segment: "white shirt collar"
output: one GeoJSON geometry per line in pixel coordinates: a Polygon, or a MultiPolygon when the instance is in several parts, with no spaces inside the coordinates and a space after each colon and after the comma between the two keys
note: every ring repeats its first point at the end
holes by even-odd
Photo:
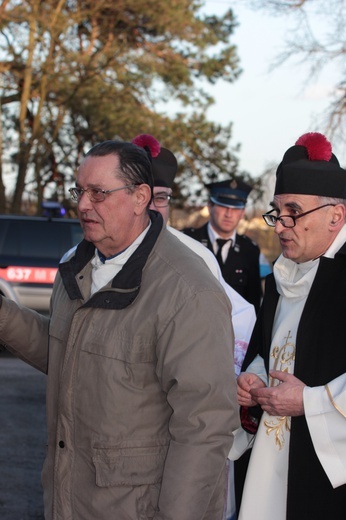
{"type": "Polygon", "coordinates": [[[134,241],[131,245],[118,255],[103,262],[100,259],[96,249],[95,250],[95,254],[91,261],[92,269],[92,278],[91,295],[98,291],[116,276],[130,257],[143,241],[151,225],[151,221],[146,228],[134,241]]]}
{"type": "MultiPolygon", "coordinates": [[[[222,237],[215,231],[210,222],[208,222],[208,230],[209,238],[213,246],[218,238],[225,238],[223,237],[222,237]]],[[[233,244],[235,244],[236,234],[236,230],[226,239],[231,239],[233,244]]]]}

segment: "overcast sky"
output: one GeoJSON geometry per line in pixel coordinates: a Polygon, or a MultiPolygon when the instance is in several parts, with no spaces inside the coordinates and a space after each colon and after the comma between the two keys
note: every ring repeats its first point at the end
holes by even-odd
{"type": "MultiPolygon", "coordinates": [[[[331,101],[330,94],[337,81],[336,67],[331,66],[314,81],[308,81],[309,75],[308,65],[301,65],[291,62],[279,67],[273,72],[269,72],[270,65],[283,47],[285,34],[287,36],[287,21],[286,17],[275,18],[245,8],[240,1],[223,1],[211,0],[206,2],[205,12],[221,15],[230,5],[239,20],[239,25],[232,40],[237,46],[243,72],[240,78],[233,84],[220,84],[212,88],[211,92],[216,100],[216,105],[209,110],[208,118],[226,124],[233,121],[233,144],[241,143],[240,168],[247,171],[253,176],[259,175],[270,165],[279,163],[285,151],[292,146],[299,136],[308,131],[319,131],[323,133],[325,129],[325,112],[331,101]]],[[[346,155],[340,144],[332,143],[334,152],[344,167],[346,162],[346,155]]]]}

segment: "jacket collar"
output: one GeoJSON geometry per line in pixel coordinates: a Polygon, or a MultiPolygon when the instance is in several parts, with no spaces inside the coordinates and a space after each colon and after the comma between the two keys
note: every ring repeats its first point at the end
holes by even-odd
{"type": "MultiPolygon", "coordinates": [[[[111,285],[93,295],[89,300],[84,303],[83,307],[92,307],[114,309],[121,309],[125,308],[135,300],[139,293],[141,285],[142,271],[163,227],[163,220],[161,214],[151,211],[149,213],[152,224],[143,241],[136,250],[130,257],[121,270],[112,280],[111,285]]],[[[95,246],[90,242],[83,240],[78,246],[74,255],[70,260],[59,265],[59,270],[66,292],[71,300],[79,299],[83,299],[80,289],[76,280],[76,276],[82,271],[91,260],[95,253],[95,246]]]]}

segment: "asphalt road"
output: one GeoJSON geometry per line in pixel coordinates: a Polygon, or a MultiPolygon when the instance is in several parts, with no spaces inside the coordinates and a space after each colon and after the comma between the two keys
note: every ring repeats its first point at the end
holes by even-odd
{"type": "Polygon", "coordinates": [[[45,405],[45,392],[46,376],[23,362],[7,354],[0,353],[0,520],[43,520],[43,499],[41,483],[41,470],[45,454],[46,444],[45,405]]]}

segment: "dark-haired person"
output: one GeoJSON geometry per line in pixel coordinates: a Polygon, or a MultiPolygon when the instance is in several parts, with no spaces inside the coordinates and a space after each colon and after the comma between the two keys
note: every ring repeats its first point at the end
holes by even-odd
{"type": "Polygon", "coordinates": [[[48,449],[42,475],[46,520],[170,520],[221,520],[223,516],[226,460],[232,441],[232,431],[239,424],[235,377],[233,373],[233,330],[229,318],[230,304],[223,290],[203,262],[167,230],[160,214],[149,210],[153,184],[149,153],[129,142],[107,141],[92,148],[81,162],[71,195],[78,205],[78,213],[85,239],[62,259],[54,286],[49,319],[3,298],[0,313],[0,339],[12,352],[47,374],[48,449]]]}
{"type": "Polygon", "coordinates": [[[240,507],[239,520],[307,520],[344,519],[346,508],[346,360],[345,335],[346,255],[346,171],[341,168],[328,140],[321,133],[311,132],[300,137],[295,144],[287,150],[277,170],[275,191],[270,211],[263,216],[266,223],[275,228],[283,251],[275,263],[273,273],[266,278],[265,295],[238,381],[238,393],[243,429],[238,431],[231,455],[240,439],[247,433],[249,442],[252,431],[255,436],[240,507]]]}
{"type": "Polygon", "coordinates": [[[240,179],[230,178],[230,179],[205,185],[209,191],[208,209],[209,213],[209,221],[200,228],[186,228],[182,231],[189,236],[200,242],[214,253],[220,266],[223,277],[228,284],[250,303],[254,305],[256,312],[258,312],[261,301],[262,294],[259,257],[260,253],[258,246],[245,235],[237,234],[237,227],[240,221],[244,217],[247,200],[252,187],[240,179]]]}

